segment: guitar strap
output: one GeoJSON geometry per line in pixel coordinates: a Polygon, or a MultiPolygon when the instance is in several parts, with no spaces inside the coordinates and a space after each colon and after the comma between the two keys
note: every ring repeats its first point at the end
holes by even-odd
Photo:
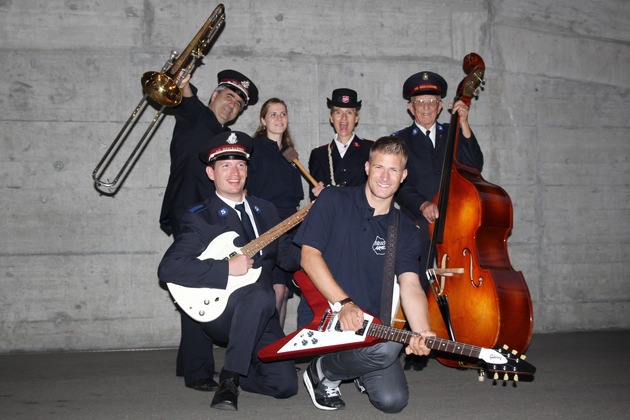
{"type": "Polygon", "coordinates": [[[396,209],[393,210],[396,212],[395,222],[387,227],[386,251],[382,286],[380,312],[380,318],[382,323],[387,326],[390,326],[391,322],[392,306],[392,299],[394,284],[397,241],[397,237],[399,222],[399,216],[400,212],[396,209]]]}

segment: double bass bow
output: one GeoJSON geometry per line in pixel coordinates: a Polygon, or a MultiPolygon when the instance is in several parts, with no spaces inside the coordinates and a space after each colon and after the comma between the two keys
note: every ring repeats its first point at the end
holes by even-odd
{"type": "MultiPolygon", "coordinates": [[[[503,189],[484,180],[479,170],[458,162],[456,152],[461,133],[458,114],[454,113],[451,117],[439,191],[434,199],[438,207],[439,217],[429,228],[431,239],[428,262],[430,268],[435,263],[436,268],[427,270],[431,292],[435,298],[428,298],[431,329],[440,337],[492,348],[498,345],[507,345],[515,351],[522,353],[527,349],[533,330],[533,315],[530,294],[522,273],[513,269],[507,251],[507,240],[512,228],[513,211],[510,197],[503,189]]],[[[472,98],[477,98],[483,81],[485,66],[482,58],[473,52],[463,59],[463,69],[467,75],[458,86],[454,103],[459,100],[470,106],[472,98]]],[[[437,357],[442,364],[452,367],[472,367],[465,360],[437,357]]]]}

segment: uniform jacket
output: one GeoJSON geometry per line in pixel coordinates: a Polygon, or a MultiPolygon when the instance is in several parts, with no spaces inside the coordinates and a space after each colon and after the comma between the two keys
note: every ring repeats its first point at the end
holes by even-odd
{"type": "Polygon", "coordinates": [[[186,209],[204,200],[214,194],[214,185],[208,178],[206,174],[206,166],[199,158],[199,152],[208,140],[216,135],[230,129],[221,125],[207,105],[201,102],[196,95],[197,89],[190,84],[194,94],[192,97],[184,97],[181,104],[175,110],[175,123],[170,149],[171,164],[169,177],[163,200],[160,218],[160,224],[163,231],[170,235],[173,231],[177,222],[186,209]]]}
{"type": "MultiPolygon", "coordinates": [[[[234,246],[239,248],[247,244],[245,232],[237,212],[213,193],[209,199],[187,211],[183,216],[181,230],[164,256],[158,268],[158,276],[161,281],[178,284],[189,287],[226,288],[229,268],[227,260],[219,259],[198,260],[197,258],[216,237],[225,232],[234,231],[240,235],[234,241],[234,246]]],[[[253,257],[255,267],[263,267],[258,281],[272,286],[272,270],[276,262],[284,269],[295,272],[299,267],[289,251],[290,241],[286,235],[268,245],[253,257]]],[[[254,219],[259,236],[281,222],[274,206],[269,202],[252,197],[246,197],[254,215],[254,219]]]]}
{"type": "MultiPolygon", "coordinates": [[[[443,163],[445,156],[449,124],[436,124],[436,147],[434,148],[432,142],[415,124],[392,134],[403,139],[408,149],[409,158],[407,164],[408,176],[397,193],[396,198],[404,214],[417,222],[423,238],[428,238],[428,225],[418,208],[425,201],[432,201],[439,189],[443,163]]],[[[470,139],[466,139],[460,134],[456,156],[459,162],[476,168],[481,171],[483,166],[483,154],[473,133],[470,139]]]]}
{"type": "MultiPolygon", "coordinates": [[[[331,180],[329,158],[329,148],[332,148],[332,156],[335,182],[337,186],[357,186],[362,184],[367,180],[367,176],[365,172],[365,163],[369,158],[369,152],[373,141],[369,140],[364,140],[355,135],[342,160],[334,141],[329,144],[318,147],[312,150],[309,159],[309,171],[315,180],[323,182],[326,186],[331,185],[331,180]]],[[[311,193],[311,201],[315,198],[311,193]]]]}
{"type": "Polygon", "coordinates": [[[288,217],[294,213],[304,195],[300,171],[283,157],[282,151],[278,149],[276,141],[268,139],[265,135],[255,139],[248,170],[248,175],[246,183],[248,194],[267,200],[275,205],[282,219],[288,217]]]}

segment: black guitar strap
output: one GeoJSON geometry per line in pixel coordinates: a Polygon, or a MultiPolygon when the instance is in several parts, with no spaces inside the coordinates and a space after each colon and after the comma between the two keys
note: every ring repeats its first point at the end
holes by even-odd
{"type": "Polygon", "coordinates": [[[397,241],[397,237],[399,222],[399,216],[400,212],[395,208],[396,213],[395,222],[387,227],[386,251],[382,286],[380,312],[380,320],[385,325],[390,326],[391,322],[392,304],[393,290],[394,286],[395,268],[397,241]]]}

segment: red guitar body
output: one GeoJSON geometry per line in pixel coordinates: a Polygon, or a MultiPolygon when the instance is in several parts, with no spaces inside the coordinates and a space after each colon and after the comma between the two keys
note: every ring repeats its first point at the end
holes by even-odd
{"type": "Polygon", "coordinates": [[[336,330],[337,316],[332,311],[328,302],[313,284],[305,272],[299,271],[294,274],[294,278],[312,310],[314,314],[313,320],[304,328],[298,330],[267,346],[259,351],[260,360],[267,361],[280,360],[290,358],[306,357],[330,352],[334,352],[369,346],[385,340],[366,335],[365,331],[373,324],[382,324],[377,318],[365,313],[364,328],[358,332],[336,330]]]}

